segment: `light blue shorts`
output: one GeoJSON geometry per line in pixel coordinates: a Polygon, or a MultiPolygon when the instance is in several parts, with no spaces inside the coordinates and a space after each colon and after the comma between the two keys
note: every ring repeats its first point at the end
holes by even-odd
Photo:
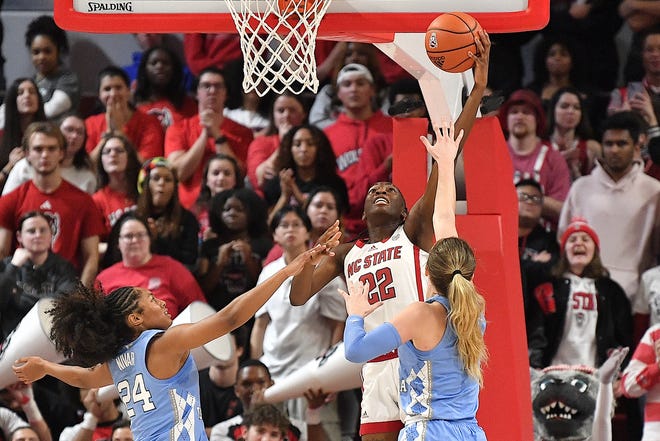
{"type": "Polygon", "coordinates": [[[441,441],[487,441],[485,433],[475,420],[471,419],[469,420],[426,420],[408,424],[402,429],[397,441],[443,440],[441,441]]]}

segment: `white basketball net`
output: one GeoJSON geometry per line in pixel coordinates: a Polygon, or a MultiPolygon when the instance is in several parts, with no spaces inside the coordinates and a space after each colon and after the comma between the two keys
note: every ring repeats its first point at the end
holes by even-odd
{"type": "Polygon", "coordinates": [[[297,94],[308,88],[317,93],[319,83],[316,73],[315,46],[318,26],[332,0],[225,0],[240,35],[241,48],[244,56],[244,77],[242,85],[246,93],[253,90],[261,97],[271,90],[279,94],[287,90],[297,94]],[[278,3],[289,4],[281,11],[278,3]]]}

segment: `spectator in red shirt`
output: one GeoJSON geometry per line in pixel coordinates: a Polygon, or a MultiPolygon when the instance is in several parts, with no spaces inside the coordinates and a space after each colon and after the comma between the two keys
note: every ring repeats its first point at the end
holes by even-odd
{"type": "Polygon", "coordinates": [[[102,136],[107,133],[118,131],[129,139],[135,146],[141,161],[163,155],[163,130],[157,118],[136,108],[130,103],[131,97],[129,78],[123,69],[115,66],[109,66],[100,71],[98,76],[99,84],[99,99],[105,108],[105,112],[88,117],[85,122],[87,131],[86,149],[94,162],[101,151],[102,136]]]}
{"type": "Polygon", "coordinates": [[[165,140],[165,155],[172,164],[179,179],[179,193],[181,204],[188,209],[192,207],[199,194],[204,166],[211,156],[220,153],[235,157],[244,172],[248,148],[254,137],[251,130],[223,116],[223,110],[227,96],[227,88],[223,71],[210,67],[201,72],[197,86],[198,114],[178,122],[168,128],[165,140]]]}
{"type": "MultiPolygon", "coordinates": [[[[348,188],[352,188],[359,177],[359,171],[358,162],[362,149],[371,138],[379,134],[392,132],[392,119],[384,114],[379,110],[374,110],[371,103],[376,92],[373,76],[367,68],[360,64],[351,63],[343,67],[337,78],[337,95],[343,105],[343,110],[339,115],[336,122],[329,126],[324,130],[331,143],[336,156],[336,160],[339,174],[344,180],[348,188]]],[[[349,200],[349,209],[345,217],[345,228],[350,237],[360,233],[366,228],[362,218],[362,200],[349,200]]]]}
{"type": "Polygon", "coordinates": [[[34,172],[33,178],[10,193],[0,198],[0,257],[5,258],[13,251],[12,236],[22,215],[29,211],[40,210],[54,217],[53,251],[69,261],[80,271],[81,280],[88,285],[93,282],[98,266],[98,252],[99,236],[105,232],[103,220],[90,195],[80,190],[63,179],[61,175],[60,164],[65,154],[65,140],[59,128],[51,123],[41,122],[31,124],[26,130],[23,142],[23,147],[34,172]]]}
{"type": "Polygon", "coordinates": [[[119,232],[118,247],[120,251],[122,260],[99,273],[97,280],[101,285],[104,292],[108,293],[122,286],[132,286],[144,288],[150,290],[156,298],[164,301],[171,316],[175,317],[192,302],[196,300],[206,302],[205,297],[191,273],[179,262],[168,256],[152,254],[150,250],[151,240],[147,223],[132,213],[127,213],[118,220],[116,225],[119,232]]]}

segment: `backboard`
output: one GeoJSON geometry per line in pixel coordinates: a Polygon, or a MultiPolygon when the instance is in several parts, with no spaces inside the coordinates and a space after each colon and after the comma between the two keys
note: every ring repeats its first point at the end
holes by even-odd
{"type": "MultiPolygon", "coordinates": [[[[333,0],[321,24],[318,36],[327,39],[381,42],[392,41],[395,33],[413,33],[424,32],[427,24],[442,13],[458,10],[472,14],[489,33],[516,32],[543,28],[549,19],[549,0],[333,0]]],[[[84,32],[107,33],[150,32],[202,32],[206,33],[237,32],[224,0],[54,0],[55,21],[64,29],[84,32]]],[[[253,0],[256,5],[261,0],[253,0]]]]}

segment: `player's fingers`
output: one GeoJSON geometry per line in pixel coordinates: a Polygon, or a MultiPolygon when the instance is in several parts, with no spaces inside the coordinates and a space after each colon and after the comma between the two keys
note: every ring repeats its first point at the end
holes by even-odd
{"type": "Polygon", "coordinates": [[[461,140],[463,139],[464,133],[465,133],[463,129],[461,129],[456,137],[456,144],[460,144],[461,140]]]}

